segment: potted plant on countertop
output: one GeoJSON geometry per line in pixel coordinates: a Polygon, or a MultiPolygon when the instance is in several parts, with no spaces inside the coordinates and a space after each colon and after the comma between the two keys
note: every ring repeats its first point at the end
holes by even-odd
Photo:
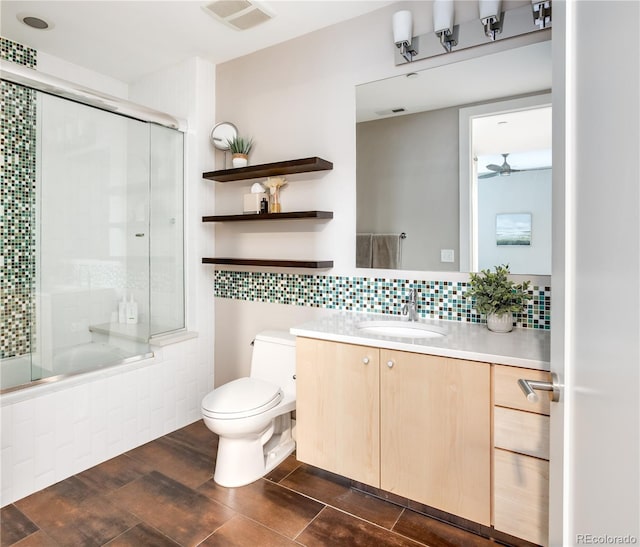
{"type": "Polygon", "coordinates": [[[513,328],[513,312],[522,312],[525,308],[529,299],[527,292],[529,285],[529,280],[518,284],[508,278],[509,272],[509,265],[495,266],[495,272],[491,272],[489,268],[476,273],[470,273],[469,288],[467,292],[467,298],[475,298],[475,310],[487,315],[487,328],[494,332],[510,332],[513,328]]]}
{"type": "Polygon", "coordinates": [[[253,145],[253,139],[239,136],[234,137],[226,140],[228,147],[232,154],[232,164],[234,168],[241,167],[246,167],[248,164],[248,155],[253,145]]]}

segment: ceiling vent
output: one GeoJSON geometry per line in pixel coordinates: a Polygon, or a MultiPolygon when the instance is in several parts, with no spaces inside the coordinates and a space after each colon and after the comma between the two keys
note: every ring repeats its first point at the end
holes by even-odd
{"type": "Polygon", "coordinates": [[[247,0],[218,0],[203,6],[203,9],[218,20],[236,30],[246,30],[271,19],[275,14],[262,3],[258,4],[247,0]]]}

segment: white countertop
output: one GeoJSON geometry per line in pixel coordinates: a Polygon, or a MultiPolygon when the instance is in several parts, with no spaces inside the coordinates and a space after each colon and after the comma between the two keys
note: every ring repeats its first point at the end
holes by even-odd
{"type": "Polygon", "coordinates": [[[290,332],[297,336],[420,353],[542,370],[550,371],[550,332],[540,329],[530,329],[516,328],[510,333],[502,334],[489,331],[485,324],[477,324],[464,322],[421,319],[418,323],[447,331],[444,337],[416,338],[409,338],[367,333],[356,326],[363,321],[400,321],[400,317],[395,315],[348,312],[336,312],[332,315],[291,328],[290,332]]]}

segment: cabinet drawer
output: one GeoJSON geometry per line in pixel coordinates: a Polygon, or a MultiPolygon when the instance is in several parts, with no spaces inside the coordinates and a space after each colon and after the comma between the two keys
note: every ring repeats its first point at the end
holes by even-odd
{"type": "Polygon", "coordinates": [[[548,507],[549,503],[548,488],[549,462],[523,455],[505,451],[500,449],[494,449],[494,525],[496,529],[520,538],[542,545],[548,545],[548,507]]]}
{"type": "Polygon", "coordinates": [[[500,448],[544,459],[549,459],[549,416],[500,407],[494,407],[494,447],[500,448]]]}
{"type": "Polygon", "coordinates": [[[549,415],[549,395],[545,392],[539,392],[539,400],[534,403],[528,401],[516,381],[521,378],[547,382],[551,381],[551,376],[550,372],[500,365],[494,365],[494,404],[496,405],[549,415]]]}

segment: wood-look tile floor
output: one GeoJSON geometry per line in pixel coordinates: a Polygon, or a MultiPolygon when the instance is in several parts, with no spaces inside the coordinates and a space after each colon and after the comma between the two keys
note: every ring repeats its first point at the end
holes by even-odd
{"type": "Polygon", "coordinates": [[[9,505],[1,510],[1,547],[65,546],[241,546],[260,547],[298,545],[315,546],[473,546],[496,545],[491,541],[351,488],[347,480],[298,462],[292,455],[264,478],[244,487],[229,489],[219,486],[211,479],[218,440],[204,425],[202,420],[142,446],[9,505]]]}

